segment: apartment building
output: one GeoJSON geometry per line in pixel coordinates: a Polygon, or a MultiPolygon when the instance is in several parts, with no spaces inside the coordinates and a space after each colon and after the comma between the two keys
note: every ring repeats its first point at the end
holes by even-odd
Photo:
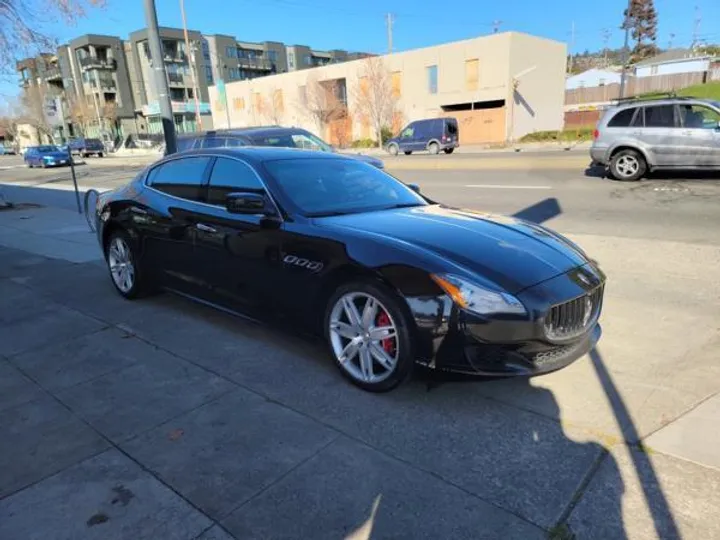
{"type": "MultiPolygon", "coordinates": [[[[517,139],[530,132],[562,129],[566,55],[565,43],[516,32],[506,32],[430,47],[380,56],[385,80],[396,100],[396,111],[391,123],[396,131],[409,121],[451,115],[459,120],[461,144],[494,143],[517,139]]],[[[355,139],[374,138],[369,117],[362,116],[359,100],[362,86],[368,84],[367,60],[362,59],[227,84],[223,95],[211,86],[210,95],[214,124],[218,128],[237,127],[271,123],[299,126],[314,132],[335,144],[345,144],[355,139]],[[333,94],[329,97],[341,108],[341,113],[323,124],[318,123],[318,101],[328,102],[328,96],[313,96],[319,87],[333,94]]]]}

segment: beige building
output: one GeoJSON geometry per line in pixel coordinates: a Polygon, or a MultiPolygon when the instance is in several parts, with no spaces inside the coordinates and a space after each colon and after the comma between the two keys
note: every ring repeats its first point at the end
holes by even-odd
{"type": "MultiPolygon", "coordinates": [[[[461,144],[495,143],[518,138],[533,131],[562,129],[566,58],[566,47],[563,43],[516,32],[506,32],[457,42],[381,56],[392,90],[397,97],[396,113],[392,127],[396,131],[409,121],[440,116],[453,116],[460,122],[461,144]]],[[[226,84],[224,95],[213,85],[209,90],[214,127],[219,128],[274,124],[303,127],[336,144],[346,144],[352,140],[375,137],[369,121],[358,113],[357,101],[362,77],[366,72],[365,59],[226,84]],[[325,121],[313,114],[308,89],[317,87],[319,83],[331,89],[338,101],[346,106],[348,113],[346,119],[325,121]]]]}

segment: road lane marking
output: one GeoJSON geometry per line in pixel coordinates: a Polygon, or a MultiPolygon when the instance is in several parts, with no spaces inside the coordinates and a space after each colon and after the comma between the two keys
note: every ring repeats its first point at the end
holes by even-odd
{"type": "Polygon", "coordinates": [[[475,188],[498,189],[553,189],[552,186],[526,185],[508,185],[486,184],[470,184],[463,187],[475,188]]]}

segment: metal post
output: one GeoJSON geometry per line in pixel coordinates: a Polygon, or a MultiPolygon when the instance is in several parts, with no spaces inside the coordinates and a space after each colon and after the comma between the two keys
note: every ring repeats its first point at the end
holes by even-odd
{"type": "Polygon", "coordinates": [[[159,106],[165,141],[166,153],[171,155],[177,151],[176,136],[172,110],[161,42],[159,33],[156,9],[154,0],[144,0],[145,13],[148,30],[148,42],[151,55],[152,67],[154,74],[155,88],[159,106]]]}
{"type": "Polygon", "coordinates": [[[625,91],[627,72],[629,41],[630,31],[630,15],[633,3],[633,0],[628,0],[628,6],[624,21],[625,33],[622,60],[622,68],[619,92],[619,98],[623,98],[625,91]]]}
{"type": "Polygon", "coordinates": [[[191,73],[194,97],[194,102],[196,117],[196,131],[202,131],[202,120],[200,114],[200,110],[197,81],[195,69],[195,56],[194,49],[191,49],[187,27],[184,5],[184,0],[180,0],[180,7],[183,25],[184,39],[189,60],[189,65],[191,73]]]}
{"type": "Polygon", "coordinates": [[[68,153],[69,163],[71,170],[71,174],[73,182],[76,199],[77,209],[78,207],[78,213],[82,213],[82,209],[80,201],[79,191],[77,182],[76,175],[72,153],[72,150],[68,141],[67,151],[68,153]]]}

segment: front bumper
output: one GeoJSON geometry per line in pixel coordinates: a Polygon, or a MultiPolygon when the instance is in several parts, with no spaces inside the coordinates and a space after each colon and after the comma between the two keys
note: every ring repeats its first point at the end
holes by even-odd
{"type": "Polygon", "coordinates": [[[446,296],[407,300],[415,318],[417,330],[419,362],[432,368],[448,371],[500,377],[543,374],[563,368],[591,351],[601,337],[602,330],[598,320],[602,307],[602,300],[598,304],[597,316],[582,333],[569,339],[553,341],[546,336],[545,317],[553,306],[592,292],[598,287],[604,287],[605,276],[594,264],[589,264],[520,292],[517,296],[527,308],[528,314],[525,318],[498,316],[486,318],[460,308],[446,296]]]}

